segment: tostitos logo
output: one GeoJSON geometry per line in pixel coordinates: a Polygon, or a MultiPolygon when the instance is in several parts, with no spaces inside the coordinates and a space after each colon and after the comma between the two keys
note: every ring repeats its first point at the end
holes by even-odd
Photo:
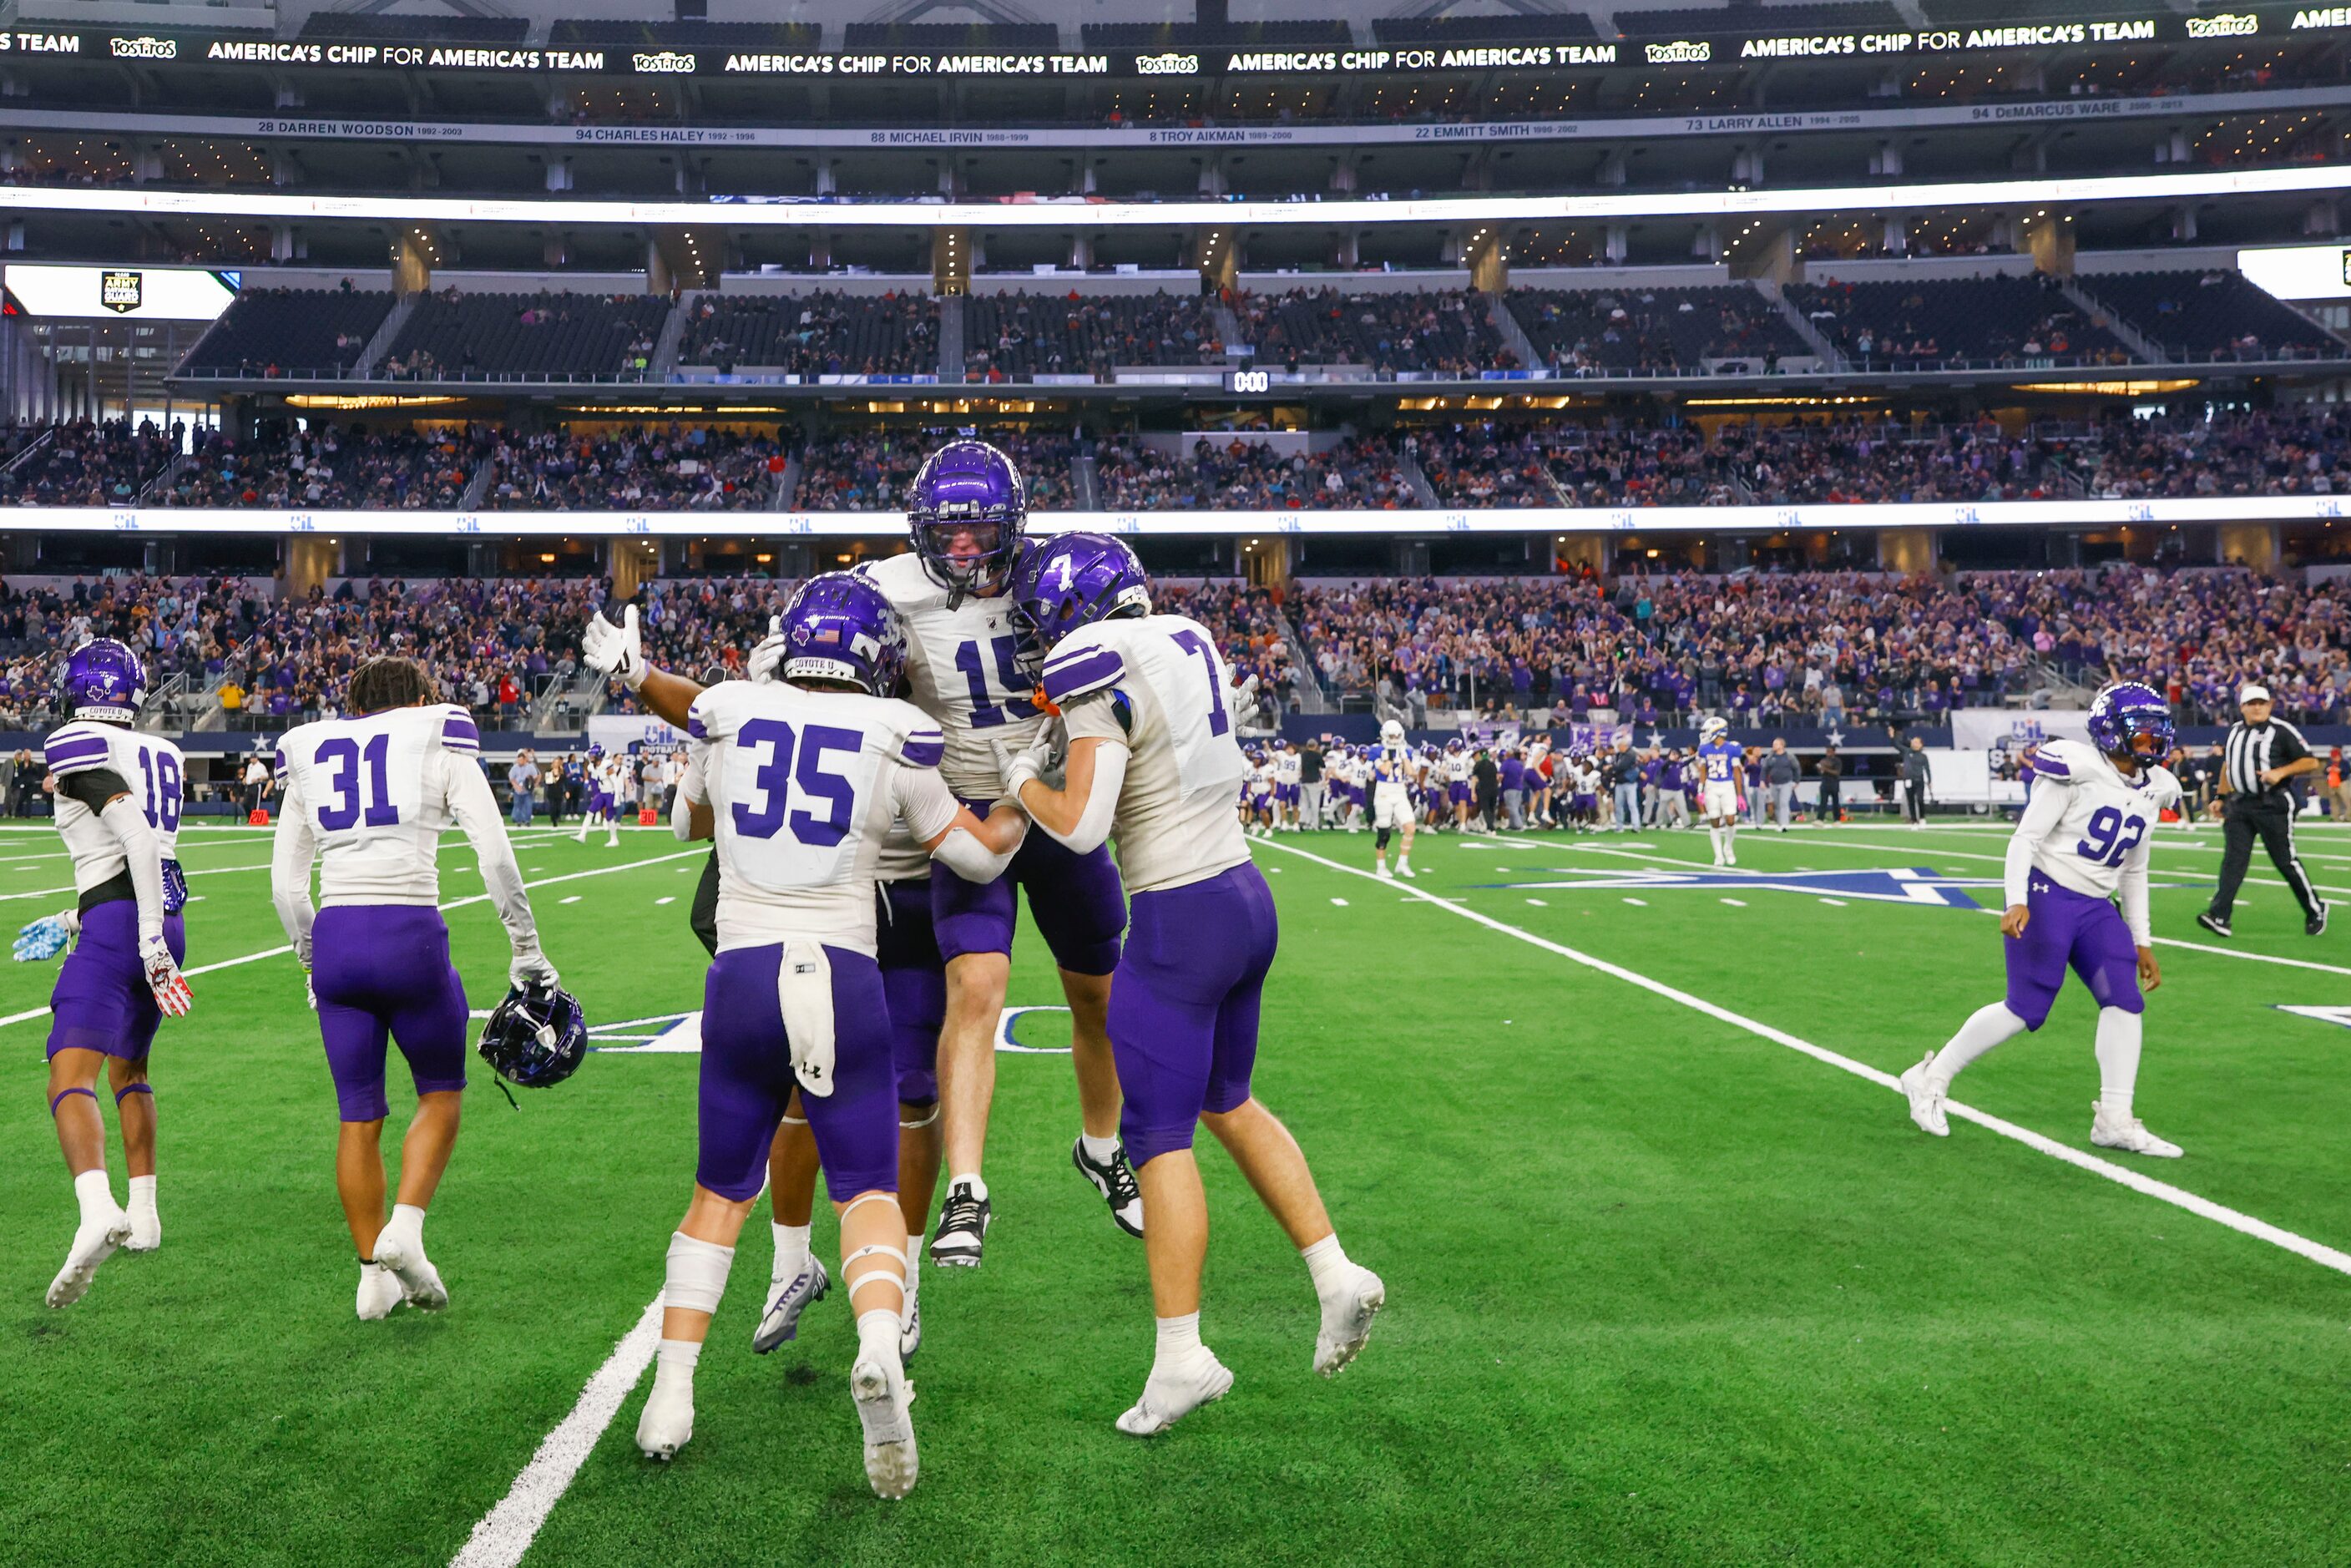
{"type": "Polygon", "coordinates": [[[1704,63],[1711,58],[1710,42],[1681,40],[1665,44],[1645,45],[1645,55],[1647,62],[1653,64],[1704,63]]]}
{"type": "Polygon", "coordinates": [[[2251,14],[2224,14],[2207,16],[2192,16],[2186,19],[2186,30],[2191,40],[2254,36],[2259,32],[2259,17],[2251,14]]]}
{"type": "Polygon", "coordinates": [[[694,55],[673,50],[650,53],[634,53],[631,56],[634,71],[643,74],[691,74],[696,69],[696,59],[694,55]]]}
{"type": "Polygon", "coordinates": [[[1138,75],[1197,75],[1199,68],[1199,55],[1171,52],[1139,56],[1134,63],[1138,75]]]}
{"type": "Polygon", "coordinates": [[[172,59],[177,57],[177,40],[161,39],[147,35],[137,37],[116,37],[110,38],[110,49],[112,56],[119,58],[158,59],[172,59]]]}

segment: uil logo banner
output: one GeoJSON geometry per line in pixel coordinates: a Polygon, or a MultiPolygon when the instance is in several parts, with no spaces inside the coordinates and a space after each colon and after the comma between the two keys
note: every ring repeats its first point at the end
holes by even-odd
{"type": "Polygon", "coordinates": [[[110,310],[126,314],[139,309],[143,302],[143,273],[134,270],[107,270],[100,277],[100,304],[110,310]]]}

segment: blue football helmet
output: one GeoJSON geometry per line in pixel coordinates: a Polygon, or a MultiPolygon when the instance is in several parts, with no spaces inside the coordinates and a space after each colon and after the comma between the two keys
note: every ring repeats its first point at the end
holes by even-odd
{"type": "Polygon", "coordinates": [[[146,677],[142,661],[133,650],[119,640],[105,638],[88,642],[69,654],[62,687],[75,718],[126,723],[132,723],[146,695],[146,677]]]}
{"type": "Polygon", "coordinates": [[[588,1028],[581,1007],[573,994],[554,987],[544,990],[511,989],[485,1023],[477,1047],[478,1053],[501,1078],[526,1088],[549,1087],[565,1080],[578,1069],[588,1049],[588,1028]]]}
{"type": "Polygon", "coordinates": [[[2171,750],[2175,733],[2174,720],[2167,701],[2152,688],[2140,683],[2125,682],[2109,685],[2096,694],[2089,709],[2086,727],[2091,740],[2102,753],[2127,755],[2138,759],[2159,761],[2171,750]]]}
{"type": "Polygon", "coordinates": [[[810,578],[799,588],[780,615],[778,634],[785,641],[780,676],[787,681],[814,679],[847,682],[872,695],[887,697],[895,695],[903,674],[906,646],[902,626],[886,596],[869,580],[852,572],[835,571],[810,578]]]}
{"type": "Polygon", "coordinates": [[[1150,612],[1148,578],[1130,547],[1110,535],[1075,531],[1045,540],[1029,551],[1015,570],[1008,592],[1010,615],[1015,624],[1044,652],[1078,629],[1125,611],[1150,612]]]}
{"type": "Polygon", "coordinates": [[[912,483],[906,512],[914,549],[935,582],[950,591],[952,607],[967,595],[994,589],[1003,580],[1017,560],[1028,515],[1025,486],[1013,462],[999,449],[980,440],[952,441],[927,457],[912,483]]]}

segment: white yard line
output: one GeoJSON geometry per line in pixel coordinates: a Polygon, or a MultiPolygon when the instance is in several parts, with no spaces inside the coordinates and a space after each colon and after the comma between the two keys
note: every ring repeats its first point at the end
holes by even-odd
{"type": "MultiPolygon", "coordinates": [[[[680,852],[527,882],[523,885],[528,889],[643,868],[683,858],[703,856],[708,852],[699,848],[680,852]]],[[[292,953],[291,946],[282,946],[183,970],[184,975],[193,977],[292,953]]],[[[52,1009],[47,1006],[0,1017],[0,1029],[48,1016],[52,1009]]],[[[489,900],[490,894],[483,893],[441,904],[438,907],[443,912],[489,900]]]]}
{"type": "MultiPolygon", "coordinates": [[[[2347,1275],[2351,1275],[2350,1255],[2124,1166],[2064,1145],[2031,1130],[1956,1102],[1947,1102],[1948,1113],[2069,1165],[2347,1275]]],[[[1678,1004],[1898,1093],[1896,1077],[1625,967],[1531,934],[1461,904],[1416,888],[1407,888],[1411,897],[1678,1004]]],[[[1370,878],[1370,873],[1280,841],[1259,841],[1270,848],[1299,856],[1344,874],[1370,878]]]]}
{"type": "Polygon", "coordinates": [[[507,1493],[475,1525],[467,1542],[452,1561],[452,1568],[516,1568],[552,1510],[654,1356],[663,1316],[663,1301],[658,1293],[585,1385],[569,1414],[548,1434],[507,1493]]]}

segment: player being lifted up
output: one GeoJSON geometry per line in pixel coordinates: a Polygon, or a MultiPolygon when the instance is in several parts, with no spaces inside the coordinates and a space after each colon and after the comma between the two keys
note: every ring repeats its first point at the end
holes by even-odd
{"type": "Polygon", "coordinates": [[[1114,829],[1132,902],[1132,928],[1111,992],[1110,1033],[1126,1094],[1121,1126],[1142,1183],[1157,1338],[1155,1361],[1140,1399],[1117,1423],[1135,1436],[1154,1435],[1231,1387],[1232,1375],[1199,1340],[1198,1312],[1208,1212],[1192,1148],[1196,1124],[1205,1120],[1304,1258],[1322,1306],[1314,1369],[1332,1375],[1360,1353],[1385,1296],[1379,1277],[1345,1259],[1301,1151],[1283,1124],[1250,1096],[1262,987],[1279,941],[1273,901],[1229,805],[1247,766],[1236,740],[1223,664],[1207,630],[1185,616],[1152,614],[1144,571],[1124,544],[1103,535],[1071,534],[1042,543],[1020,567],[1012,593],[1018,615],[1046,651],[1042,687],[1067,726],[1066,780],[1057,786],[1050,743],[1042,740],[1013,761],[1008,781],[1039,828],[1079,854],[1094,852],[1114,829]]]}
{"type": "Polygon", "coordinates": [[[354,717],[317,721],[290,729],[279,742],[277,766],[285,786],[273,848],[272,891],[278,915],[308,978],[340,1110],[335,1183],[359,1256],[358,1317],[379,1321],[404,1301],[429,1312],[445,1307],[449,1294],[423,1247],[421,1228],[458,1135],[471,1024],[463,982],[451,962],[448,930],[439,910],[439,838],[454,823],[472,844],[486,892],[511,941],[510,985],[517,990],[554,997],[558,974],[540,951],[531,908],[496,798],[480,765],[477,727],[463,706],[441,703],[430,677],[410,658],[381,657],[363,662],[350,678],[346,706],[354,717]],[[398,1186],[388,1222],[381,1136],[387,1113],[387,1038],[407,1060],[418,1103],[403,1140],[398,1186]],[[319,862],[319,908],[313,910],[310,876],[319,862]]]}
{"type": "MultiPolygon", "coordinates": [[[[765,1178],[781,1116],[798,1093],[841,1221],[841,1281],[856,1312],[859,1347],[850,1383],[864,1430],[867,1478],[878,1495],[902,1498],[916,1482],[917,1460],[901,1350],[906,1234],[898,1202],[898,1092],[887,1004],[876,959],[875,870],[883,842],[895,822],[938,859],[983,882],[1002,871],[1025,837],[1017,811],[1001,805],[984,822],[956,801],[936,769],[946,741],[938,727],[912,706],[883,695],[895,689],[905,643],[887,601],[865,580],[834,572],[805,583],[781,618],[782,683],[729,682],[694,693],[687,714],[688,735],[708,746],[703,774],[719,854],[716,956],[707,977],[700,1087],[700,1149],[692,1202],[670,1245],[657,1374],[636,1432],[646,1455],[668,1459],[693,1434],[693,1373],[731,1267],[736,1239],[765,1178]]],[[[639,676],[657,713],[682,681],[639,676]]]]}
{"type": "Polygon", "coordinates": [[[47,737],[44,759],[57,784],[56,824],[73,862],[77,910],[37,924],[48,942],[79,934],[52,991],[47,1093],[56,1130],[78,1203],[79,1218],[65,1264],[47,1289],[47,1305],[59,1309],[81,1299],[98,1270],[120,1246],[147,1251],[161,1245],[156,1197],[156,1117],[147,1061],[162,1017],[187,1014],[192,998],[178,967],[185,954],[182,913],[187,889],[175,857],[183,773],[181,754],[172,742],[131,729],[145,695],[144,665],[129,645],[106,638],[87,643],[70,654],[63,685],[73,718],[47,737]],[[129,1176],[129,1209],[116,1204],[105,1166],[105,1133],[94,1086],[102,1067],[113,1094],[129,1176]]]}
{"type": "Polygon", "coordinates": [[[1729,739],[1727,720],[1710,716],[1702,722],[1697,757],[1700,776],[1700,816],[1706,820],[1716,866],[1736,867],[1735,841],[1739,810],[1739,781],[1743,757],[1742,748],[1729,739]]]}
{"type": "Polygon", "coordinates": [[[1373,826],[1375,831],[1375,873],[1383,880],[1393,880],[1393,875],[1414,879],[1409,859],[1414,839],[1416,817],[1410,795],[1420,766],[1406,742],[1403,725],[1394,718],[1383,723],[1378,751],[1370,762],[1373,826]],[[1402,841],[1394,875],[1388,868],[1386,854],[1391,831],[1401,830],[1402,841]]]}
{"type": "Polygon", "coordinates": [[[2036,785],[2006,852],[2003,932],[2007,997],[1976,1011],[1939,1052],[1932,1052],[1901,1076],[1915,1124],[1936,1137],[1949,1135],[1945,1103],[1952,1079],[1976,1059],[2018,1033],[2041,1028],[2070,966],[2098,1004],[2095,1048],[2102,1082],[2090,1138],[2095,1145],[2158,1157],[2179,1157],[2180,1148],[2148,1133],[2132,1111],[2142,1044],[2144,995],[2161,982],[2151,945],[2147,875],[2154,828],[2161,811],[2179,803],[2180,786],[2160,761],[2169,751],[2175,728],[2167,702],[2148,686],[2125,682],[2100,690],[2087,715],[2090,744],[2063,740],[2045,742],[2036,759],[2036,785]]]}

